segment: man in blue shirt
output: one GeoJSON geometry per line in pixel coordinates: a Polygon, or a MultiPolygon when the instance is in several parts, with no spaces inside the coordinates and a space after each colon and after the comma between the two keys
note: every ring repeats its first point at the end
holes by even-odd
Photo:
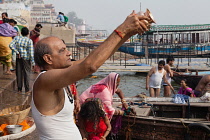
{"type": "Polygon", "coordinates": [[[64,25],[65,20],[63,15],[62,12],[59,12],[59,14],[56,19],[57,19],[57,20],[60,25],[61,27],[63,23],[64,25]]]}

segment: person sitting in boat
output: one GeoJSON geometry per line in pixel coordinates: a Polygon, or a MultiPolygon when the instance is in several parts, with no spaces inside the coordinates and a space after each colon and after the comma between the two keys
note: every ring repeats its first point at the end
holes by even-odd
{"type": "Polygon", "coordinates": [[[83,104],[82,105],[81,110],[79,113],[79,126],[80,130],[83,140],[105,140],[111,130],[111,125],[109,120],[106,114],[103,109],[101,99],[97,98],[87,98],[83,104]]]}
{"type": "Polygon", "coordinates": [[[102,100],[104,109],[105,110],[107,114],[109,119],[111,119],[114,114],[117,115],[123,115],[124,113],[124,111],[120,110],[115,110],[112,106],[112,99],[115,92],[120,98],[123,106],[126,110],[128,107],[128,103],[127,105],[125,98],[124,100],[124,95],[121,89],[118,88],[120,82],[120,78],[119,74],[112,72],[106,77],[97,83],[91,86],[85,91],[80,95],[80,102],[81,104],[84,103],[87,98],[99,98],[102,100]]]}
{"type": "Polygon", "coordinates": [[[188,87],[186,83],[188,81],[185,79],[180,81],[182,82],[180,84],[181,86],[178,92],[178,94],[182,94],[187,95],[191,97],[196,97],[193,92],[192,88],[188,87]]]}
{"type": "Polygon", "coordinates": [[[164,80],[164,81],[172,90],[174,93],[174,90],[170,83],[167,81],[166,76],[166,71],[164,70],[165,62],[164,60],[160,60],[158,63],[158,66],[156,67],[151,68],[146,78],[146,90],[149,90],[150,96],[153,97],[159,97],[160,95],[160,90],[162,79],[164,80]]]}

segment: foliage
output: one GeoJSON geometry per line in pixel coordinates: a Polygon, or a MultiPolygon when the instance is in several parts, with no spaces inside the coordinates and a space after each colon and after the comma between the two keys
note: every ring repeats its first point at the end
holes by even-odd
{"type": "Polygon", "coordinates": [[[78,18],[75,12],[73,10],[71,13],[70,11],[67,15],[68,19],[69,17],[69,22],[75,24],[76,26],[79,25],[83,24],[83,19],[78,18]]]}

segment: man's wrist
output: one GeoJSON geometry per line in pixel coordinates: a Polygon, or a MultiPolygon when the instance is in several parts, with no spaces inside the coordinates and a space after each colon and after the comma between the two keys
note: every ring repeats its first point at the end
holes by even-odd
{"type": "Polygon", "coordinates": [[[125,103],[126,101],[123,97],[121,100],[121,103],[125,103]]]}
{"type": "Polygon", "coordinates": [[[119,32],[116,28],[114,31],[122,40],[124,38],[124,34],[120,31],[119,32]]]}
{"type": "Polygon", "coordinates": [[[119,37],[124,38],[126,35],[125,30],[124,32],[124,28],[120,28],[122,27],[121,26],[117,27],[114,31],[117,35],[118,34],[119,37]]]}

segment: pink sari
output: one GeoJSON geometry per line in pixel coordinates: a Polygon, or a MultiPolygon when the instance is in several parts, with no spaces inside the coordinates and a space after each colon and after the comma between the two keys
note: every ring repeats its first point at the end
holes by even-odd
{"type": "Polygon", "coordinates": [[[194,93],[193,92],[192,88],[189,87],[185,89],[182,87],[181,86],[178,92],[178,94],[182,94],[190,96],[192,93],[193,97],[196,97],[194,93]]]}
{"type": "Polygon", "coordinates": [[[113,101],[112,103],[113,96],[117,89],[116,90],[116,85],[117,79],[119,75],[119,74],[112,72],[114,73],[111,73],[106,77],[97,83],[91,86],[85,91],[80,95],[80,102],[81,104],[84,103],[87,98],[99,98],[101,99],[103,104],[103,108],[107,114],[108,118],[111,119],[115,111],[116,110],[112,107],[113,101]]]}

